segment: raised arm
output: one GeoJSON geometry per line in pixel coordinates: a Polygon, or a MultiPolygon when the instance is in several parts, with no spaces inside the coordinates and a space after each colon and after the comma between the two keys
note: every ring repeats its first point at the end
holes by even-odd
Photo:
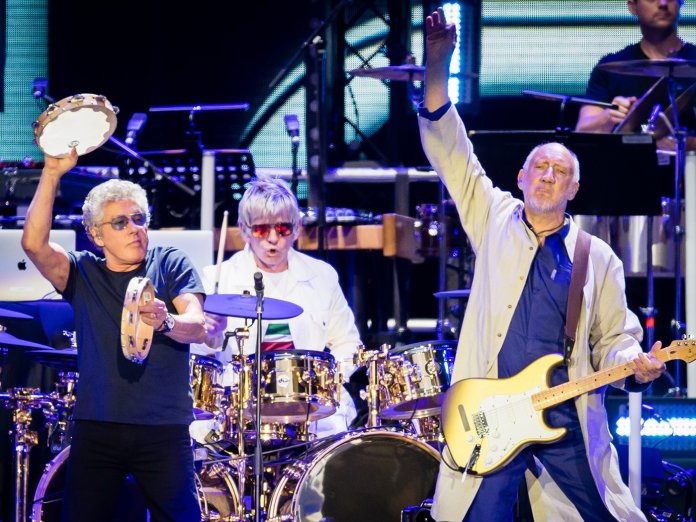
{"type": "Polygon", "coordinates": [[[53,220],[53,207],[56,195],[62,176],[77,164],[77,151],[73,148],[69,156],[62,158],[55,158],[47,155],[37,189],[27,212],[22,239],[22,246],[28,256],[42,274],[57,290],[61,291],[65,289],[69,274],[69,261],[67,253],[61,246],[49,242],[49,236],[53,220]]]}
{"type": "Polygon", "coordinates": [[[445,19],[443,8],[439,8],[428,17],[425,22],[426,46],[425,89],[424,106],[428,111],[433,112],[446,104],[449,100],[447,88],[450,62],[456,43],[456,29],[454,24],[448,24],[445,19]]]}

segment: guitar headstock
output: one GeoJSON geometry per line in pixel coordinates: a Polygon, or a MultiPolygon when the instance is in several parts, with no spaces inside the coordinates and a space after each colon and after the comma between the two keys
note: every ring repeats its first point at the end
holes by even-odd
{"type": "Polygon", "coordinates": [[[679,359],[687,363],[689,363],[696,360],[696,339],[690,337],[689,339],[675,340],[669,346],[665,347],[658,351],[658,358],[663,361],[679,359]]]}

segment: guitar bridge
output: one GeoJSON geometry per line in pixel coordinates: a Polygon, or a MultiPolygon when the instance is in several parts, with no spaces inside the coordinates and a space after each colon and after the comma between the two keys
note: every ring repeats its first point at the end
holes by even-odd
{"type": "Polygon", "coordinates": [[[484,412],[477,412],[472,415],[473,420],[475,429],[479,438],[482,438],[489,433],[489,429],[487,421],[484,412]]]}

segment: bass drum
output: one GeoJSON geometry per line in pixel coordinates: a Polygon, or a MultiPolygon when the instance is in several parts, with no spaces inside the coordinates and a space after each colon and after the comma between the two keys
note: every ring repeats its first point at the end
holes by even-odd
{"type": "Polygon", "coordinates": [[[268,522],[318,522],[322,521],[343,522],[380,522],[401,520],[401,511],[409,506],[420,505],[425,499],[433,496],[440,458],[438,452],[428,445],[407,434],[380,430],[351,433],[338,440],[330,440],[322,442],[285,469],[275,488],[269,501],[268,522]]]}
{"type": "MultiPolygon", "coordinates": [[[[196,485],[202,515],[201,522],[222,520],[231,521],[240,521],[241,504],[234,477],[229,467],[219,463],[215,463],[208,465],[204,464],[202,471],[196,474],[196,485]]],[[[31,521],[36,522],[59,522],[62,506],[65,468],[70,449],[69,445],[59,453],[47,466],[38,484],[33,500],[31,521]]],[[[129,476],[119,494],[116,511],[111,519],[119,522],[145,522],[150,519],[143,499],[133,479],[129,476]]]]}

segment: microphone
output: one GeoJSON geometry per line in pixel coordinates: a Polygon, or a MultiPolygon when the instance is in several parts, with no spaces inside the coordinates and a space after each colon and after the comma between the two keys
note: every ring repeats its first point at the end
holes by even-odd
{"type": "Polygon", "coordinates": [[[655,129],[655,125],[658,118],[661,112],[661,104],[657,103],[653,107],[649,117],[648,118],[646,125],[647,132],[653,132],[655,129]]]}
{"type": "Polygon", "coordinates": [[[43,98],[47,89],[48,81],[46,78],[35,78],[32,83],[32,93],[35,98],[43,98]]]}
{"type": "Polygon", "coordinates": [[[147,120],[147,113],[134,113],[127,125],[127,135],[125,139],[125,143],[130,146],[134,143],[138,135],[142,130],[147,120]]]}
{"type": "Polygon", "coordinates": [[[48,79],[40,77],[34,79],[32,83],[32,94],[34,98],[38,99],[42,99],[49,103],[53,103],[56,101],[54,99],[46,94],[47,86],[48,88],[48,79]]]}
{"type": "Polygon", "coordinates": [[[263,276],[261,272],[258,272],[254,273],[254,288],[257,295],[258,296],[259,294],[263,294],[264,291],[263,276]]]}
{"type": "Polygon", "coordinates": [[[287,114],[284,118],[285,123],[288,134],[291,138],[291,141],[294,147],[295,146],[299,145],[300,141],[299,132],[300,128],[298,118],[296,114],[287,114]]]}

